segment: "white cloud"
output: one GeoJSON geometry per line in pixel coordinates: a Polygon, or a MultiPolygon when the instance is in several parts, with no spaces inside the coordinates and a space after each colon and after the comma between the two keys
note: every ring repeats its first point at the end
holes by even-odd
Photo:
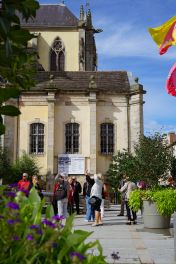
{"type": "Polygon", "coordinates": [[[170,49],[167,53],[161,56],[159,55],[158,48],[148,32],[147,29],[142,28],[138,28],[134,23],[117,23],[114,21],[110,23],[110,21],[107,23],[106,19],[98,22],[106,26],[104,32],[99,35],[96,40],[97,46],[98,51],[101,56],[110,57],[139,57],[159,59],[165,60],[169,60],[175,56],[175,51],[170,49]],[[108,27],[106,31],[107,24],[108,27]]]}

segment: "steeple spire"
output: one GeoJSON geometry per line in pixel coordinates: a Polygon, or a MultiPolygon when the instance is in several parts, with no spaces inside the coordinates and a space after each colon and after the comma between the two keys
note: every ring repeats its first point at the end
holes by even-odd
{"type": "Polygon", "coordinates": [[[82,4],[80,7],[80,21],[83,21],[84,19],[84,8],[82,4]]]}
{"type": "Polygon", "coordinates": [[[88,9],[90,9],[90,5],[89,0],[86,0],[86,16],[87,14],[88,9]]]}
{"type": "Polygon", "coordinates": [[[92,17],[90,8],[89,7],[87,14],[87,26],[91,28],[92,28],[92,17]]]}

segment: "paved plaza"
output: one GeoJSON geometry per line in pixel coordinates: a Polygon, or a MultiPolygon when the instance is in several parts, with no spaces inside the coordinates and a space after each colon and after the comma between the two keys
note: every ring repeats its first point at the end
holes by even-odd
{"type": "Polygon", "coordinates": [[[142,220],[140,213],[138,215],[138,221],[137,225],[133,225],[129,226],[125,224],[126,222],[126,216],[116,216],[119,212],[119,206],[113,205],[109,209],[105,211],[105,216],[103,220],[104,226],[92,227],[91,224],[84,221],[84,216],[80,215],[76,216],[74,224],[75,229],[80,229],[88,231],[95,231],[91,235],[86,241],[93,241],[97,239],[99,240],[103,248],[103,253],[106,257],[108,263],[135,264],[176,264],[176,261],[174,261],[174,231],[172,223],[174,219],[171,219],[171,225],[170,229],[148,229],[144,228],[142,220]],[[114,260],[110,254],[117,253],[117,251],[120,258],[118,260],[114,260]]]}

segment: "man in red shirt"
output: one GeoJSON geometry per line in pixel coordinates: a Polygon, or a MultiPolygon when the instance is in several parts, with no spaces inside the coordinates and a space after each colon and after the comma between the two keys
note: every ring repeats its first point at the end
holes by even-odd
{"type": "Polygon", "coordinates": [[[31,187],[31,184],[29,180],[28,179],[28,174],[27,173],[23,173],[22,178],[22,179],[18,181],[18,188],[22,190],[29,191],[31,187]]]}

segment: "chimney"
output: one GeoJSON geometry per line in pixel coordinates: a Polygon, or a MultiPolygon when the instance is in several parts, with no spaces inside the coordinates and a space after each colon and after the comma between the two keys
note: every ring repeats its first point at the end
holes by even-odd
{"type": "Polygon", "coordinates": [[[169,132],[168,134],[168,138],[169,144],[171,144],[175,142],[176,140],[176,136],[175,132],[169,132]]]}

